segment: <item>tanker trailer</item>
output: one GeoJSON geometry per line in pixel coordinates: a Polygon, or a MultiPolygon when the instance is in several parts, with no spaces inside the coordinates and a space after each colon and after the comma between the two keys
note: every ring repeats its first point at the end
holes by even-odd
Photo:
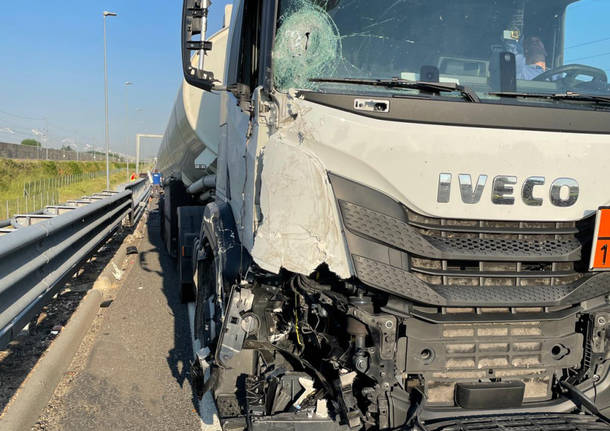
{"type": "MultiPolygon", "coordinates": [[[[204,205],[214,199],[213,191],[219,142],[219,126],[220,98],[218,93],[204,91],[187,83],[184,79],[180,86],[164,135],[158,154],[158,168],[164,178],[162,203],[160,201],[161,221],[161,233],[167,250],[170,255],[177,258],[184,300],[191,298],[192,268],[190,257],[192,238],[198,234],[204,205]]],[[[213,44],[215,49],[206,56],[206,64],[213,72],[216,82],[221,83],[223,80],[227,39],[229,31],[228,18],[231,14],[231,5],[225,8],[226,19],[223,28],[210,37],[209,42],[213,44]]],[[[192,61],[198,62],[196,55],[192,61]]]]}

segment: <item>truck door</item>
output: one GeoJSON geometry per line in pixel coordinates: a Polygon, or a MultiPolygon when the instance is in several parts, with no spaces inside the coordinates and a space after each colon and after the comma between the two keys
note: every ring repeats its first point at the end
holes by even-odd
{"type": "Polygon", "coordinates": [[[221,105],[220,123],[221,129],[221,145],[218,162],[218,184],[217,195],[222,199],[230,202],[242,242],[246,247],[251,244],[254,200],[254,188],[256,168],[256,157],[260,144],[259,140],[258,111],[255,107],[257,98],[265,84],[266,70],[270,67],[275,2],[270,0],[240,1],[234,13],[228,61],[226,77],[229,91],[224,93],[221,105]]]}

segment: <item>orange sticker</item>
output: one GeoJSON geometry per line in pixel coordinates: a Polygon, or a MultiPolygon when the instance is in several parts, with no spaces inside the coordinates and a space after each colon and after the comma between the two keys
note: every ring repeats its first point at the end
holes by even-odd
{"type": "Polygon", "coordinates": [[[606,238],[610,239],[610,208],[599,209],[599,215],[600,219],[597,237],[599,239],[606,238]]]}
{"type": "Polygon", "coordinates": [[[606,208],[598,210],[598,218],[597,222],[596,235],[594,238],[594,247],[592,251],[593,256],[592,261],[592,269],[602,270],[603,269],[610,269],[610,208],[606,208]]]}
{"type": "Polygon", "coordinates": [[[593,269],[610,269],[610,239],[604,240],[600,239],[596,241],[595,251],[595,255],[593,263],[593,269]]]}

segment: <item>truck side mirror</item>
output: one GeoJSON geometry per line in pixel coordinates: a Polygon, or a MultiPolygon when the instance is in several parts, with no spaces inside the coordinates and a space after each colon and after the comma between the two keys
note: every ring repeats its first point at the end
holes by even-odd
{"type": "Polygon", "coordinates": [[[204,70],[204,61],[206,52],[212,50],[212,42],[205,40],[207,28],[207,19],[209,7],[211,6],[211,0],[184,0],[182,18],[182,55],[183,71],[185,79],[189,84],[207,91],[211,91],[215,81],[213,72],[204,70]],[[191,54],[195,51],[194,55],[191,54]]]}

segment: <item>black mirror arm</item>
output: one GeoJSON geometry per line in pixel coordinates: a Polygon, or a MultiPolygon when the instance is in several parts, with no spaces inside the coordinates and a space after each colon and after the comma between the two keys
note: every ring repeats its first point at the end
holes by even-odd
{"type": "Polygon", "coordinates": [[[205,40],[207,28],[207,21],[208,9],[211,4],[211,0],[184,0],[183,6],[182,29],[182,58],[184,78],[189,84],[207,91],[213,91],[215,80],[212,72],[204,70],[204,64],[205,52],[212,50],[212,42],[205,40]],[[192,66],[191,51],[198,51],[199,55],[197,66],[192,66]],[[193,36],[199,34],[199,40],[192,40],[193,36]]]}

